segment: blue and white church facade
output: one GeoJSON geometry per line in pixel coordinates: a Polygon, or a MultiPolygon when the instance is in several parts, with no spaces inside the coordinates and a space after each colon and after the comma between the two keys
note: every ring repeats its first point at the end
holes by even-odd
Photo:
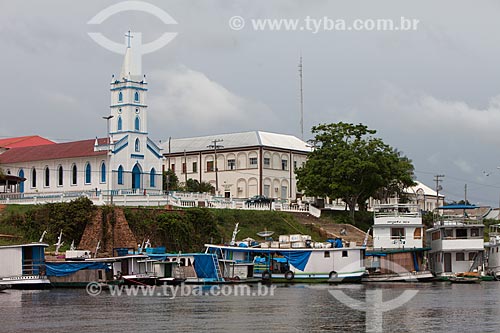
{"type": "Polygon", "coordinates": [[[113,77],[111,84],[111,97],[110,114],[106,118],[108,122],[108,137],[87,140],[10,149],[0,154],[0,167],[5,173],[25,178],[25,182],[16,188],[16,191],[27,194],[32,193],[60,193],[93,191],[101,193],[124,193],[162,190],[162,170],[163,158],[161,148],[148,137],[147,83],[135,64],[133,49],[129,46],[126,50],[123,64],[118,78],[113,77]]]}

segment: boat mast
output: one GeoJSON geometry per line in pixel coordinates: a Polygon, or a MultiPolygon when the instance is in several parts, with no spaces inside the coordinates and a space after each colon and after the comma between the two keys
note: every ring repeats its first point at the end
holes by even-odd
{"type": "Polygon", "coordinates": [[[230,244],[232,246],[234,246],[236,243],[236,237],[240,230],[238,229],[239,223],[239,222],[235,224],[235,227],[233,232],[232,237],[230,244]]]}

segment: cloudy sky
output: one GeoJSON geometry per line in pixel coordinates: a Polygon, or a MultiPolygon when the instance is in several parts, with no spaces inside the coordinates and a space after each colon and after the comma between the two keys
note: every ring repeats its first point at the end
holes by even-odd
{"type": "Polygon", "coordinates": [[[124,32],[130,30],[142,33],[144,43],[152,42],[166,32],[177,32],[175,39],[158,51],[143,56],[143,69],[149,81],[149,133],[156,140],[252,130],[262,130],[301,136],[299,100],[298,62],[302,54],[304,70],[304,138],[310,138],[310,129],[314,124],[337,122],[361,122],[378,131],[377,135],[412,159],[415,165],[417,179],[434,188],[433,175],[444,174],[443,193],[451,200],[461,200],[464,195],[464,185],[468,185],[468,199],[475,203],[498,206],[500,195],[500,83],[500,2],[496,1],[345,1],[252,0],[246,1],[148,1],[170,15],[179,24],[166,24],[150,13],[129,11],[113,15],[97,26],[86,24],[100,11],[121,1],[3,1],[0,5],[0,44],[1,100],[0,137],[37,134],[60,142],[103,136],[107,127],[102,117],[109,114],[109,84],[112,74],[119,74],[123,56],[104,49],[89,37],[88,32],[99,32],[115,42],[124,43],[124,32]],[[401,17],[420,20],[415,31],[331,31],[325,24],[325,17],[332,20],[345,20],[349,26],[354,20],[392,19],[398,25],[401,17]],[[253,25],[255,19],[297,19],[303,30],[257,31],[253,25]],[[232,30],[228,23],[234,15],[246,20],[242,30],[232,30]],[[313,31],[304,26],[307,17],[326,28],[313,31]]]}

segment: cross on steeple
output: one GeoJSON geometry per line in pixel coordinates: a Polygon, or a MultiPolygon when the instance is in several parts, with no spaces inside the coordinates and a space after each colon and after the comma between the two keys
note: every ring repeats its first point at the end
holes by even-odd
{"type": "Polygon", "coordinates": [[[132,34],[131,36],[131,32],[129,29],[128,34],[125,34],[125,35],[128,39],[128,46],[126,47],[130,48],[131,46],[131,38],[133,38],[132,34]]]}

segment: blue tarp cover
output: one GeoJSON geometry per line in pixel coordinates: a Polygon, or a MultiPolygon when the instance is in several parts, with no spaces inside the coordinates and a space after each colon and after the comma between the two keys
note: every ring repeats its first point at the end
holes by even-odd
{"type": "Polygon", "coordinates": [[[110,269],[106,263],[98,262],[92,262],[70,263],[52,263],[46,262],[46,276],[56,276],[61,277],[70,275],[80,270],[87,269],[93,270],[102,269],[110,269]]]}
{"type": "Polygon", "coordinates": [[[194,267],[198,278],[212,278],[216,279],[217,277],[216,269],[214,263],[214,258],[212,254],[194,254],[194,267]]]}
{"type": "Polygon", "coordinates": [[[289,262],[292,265],[296,268],[302,271],[304,271],[306,265],[310,257],[311,253],[311,251],[280,251],[280,252],[289,262]]]}
{"type": "Polygon", "coordinates": [[[474,209],[479,208],[479,206],[473,205],[456,204],[454,205],[447,205],[439,207],[438,209],[474,209]]]}

